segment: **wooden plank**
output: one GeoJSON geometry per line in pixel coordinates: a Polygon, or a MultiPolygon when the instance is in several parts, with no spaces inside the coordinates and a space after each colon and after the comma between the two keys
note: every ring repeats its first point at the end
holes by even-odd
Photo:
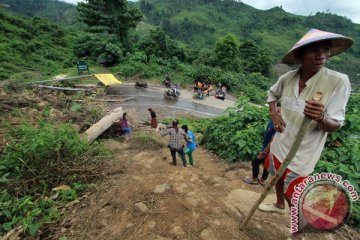
{"type": "Polygon", "coordinates": [[[101,119],[83,133],[83,138],[85,138],[88,142],[92,142],[99,136],[109,128],[113,125],[113,122],[118,120],[122,117],[123,113],[122,107],[120,107],[113,110],[107,115],[101,119]]]}

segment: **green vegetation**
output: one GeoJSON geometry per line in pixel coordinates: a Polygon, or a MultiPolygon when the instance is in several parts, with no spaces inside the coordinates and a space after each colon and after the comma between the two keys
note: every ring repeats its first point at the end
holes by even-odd
{"type": "Polygon", "coordinates": [[[0,231],[0,235],[9,230],[22,226],[25,232],[35,234],[40,227],[44,224],[52,222],[58,219],[60,215],[59,208],[64,202],[76,199],[78,194],[83,191],[86,183],[90,183],[102,177],[100,165],[112,158],[112,155],[99,144],[97,143],[90,145],[85,141],[80,139],[79,135],[68,125],[56,125],[40,122],[38,127],[34,127],[28,124],[24,124],[18,129],[13,129],[7,138],[8,144],[5,148],[0,165],[0,181],[2,184],[0,190],[0,220],[2,224],[0,231]],[[72,186],[71,188],[61,191],[59,196],[51,198],[47,198],[53,188],[64,184],[72,186]]]}
{"type": "MultiPolygon", "coordinates": [[[[354,38],[356,43],[360,41],[360,25],[352,23],[349,19],[329,13],[318,13],[306,17],[290,14],[284,11],[281,7],[277,7],[267,10],[258,10],[243,3],[230,0],[225,1],[217,0],[185,0],[181,1],[171,0],[167,1],[157,0],[140,0],[139,4],[145,18],[145,21],[154,25],[161,26],[168,35],[175,39],[184,43],[188,46],[195,49],[212,48],[219,39],[231,33],[237,37],[241,44],[249,40],[253,41],[261,48],[265,47],[271,50],[271,58],[273,63],[278,63],[283,55],[310,28],[317,28],[326,31],[335,32],[354,38]]],[[[350,50],[345,53],[341,54],[341,59],[331,64],[330,67],[341,72],[348,74],[352,82],[359,84],[360,80],[356,67],[360,64],[360,47],[355,44],[350,50]]]]}
{"type": "Polygon", "coordinates": [[[46,0],[39,0],[33,1],[25,0],[27,1],[21,0],[0,0],[0,6],[3,6],[3,8],[12,12],[18,14],[28,17],[40,17],[45,18],[53,22],[63,25],[73,24],[77,22],[78,13],[74,5],[69,4],[62,1],[46,0]]]}
{"type": "MultiPolygon", "coordinates": [[[[197,131],[203,135],[202,144],[208,149],[216,153],[228,162],[249,161],[256,155],[262,142],[262,138],[269,120],[268,109],[264,107],[259,107],[249,104],[249,99],[245,97],[239,97],[236,108],[230,109],[228,116],[223,116],[205,121],[202,121],[202,126],[200,129],[196,121],[189,124],[191,129],[197,131]]],[[[338,131],[329,134],[324,150],[318,163],[315,170],[317,172],[330,172],[338,174],[342,176],[344,180],[349,180],[359,194],[360,190],[360,173],[360,120],[358,106],[360,102],[360,94],[353,94],[350,99],[347,109],[346,121],[345,126],[338,131]]],[[[360,228],[360,201],[353,202],[354,207],[350,222],[351,225],[360,228]]]]}
{"type": "MultiPolygon", "coordinates": [[[[173,80],[183,85],[192,84],[195,80],[226,84],[234,95],[238,97],[237,107],[229,110],[227,116],[203,120],[181,120],[180,124],[187,124],[200,135],[198,139],[204,146],[229,162],[248,161],[256,154],[269,118],[266,108],[251,105],[249,101],[260,104],[265,102],[266,91],[274,80],[271,76],[271,64],[278,62],[280,58],[310,27],[351,36],[359,43],[360,37],[360,26],[343,17],[328,13],[319,13],[306,17],[289,14],[279,7],[265,11],[257,10],[241,2],[230,0],[143,0],[133,3],[123,0],[100,1],[92,0],[82,3],[78,7],[57,1],[43,0],[36,1],[0,0],[0,5],[0,80],[11,79],[18,83],[46,79],[58,74],[76,75],[75,61],[82,59],[89,61],[91,70],[97,72],[111,71],[119,73],[121,77],[137,76],[141,78],[161,80],[168,74],[173,80]],[[14,15],[6,10],[27,16],[23,17],[14,15]],[[76,20],[79,13],[81,22],[76,20]],[[52,22],[60,23],[65,28],[52,22]]],[[[110,154],[98,143],[89,146],[67,125],[57,125],[40,121],[36,127],[26,124],[11,132],[0,163],[0,183],[4,183],[0,189],[0,235],[21,225],[27,233],[34,234],[46,224],[59,219],[59,208],[67,201],[74,200],[87,184],[92,182],[99,170],[97,166],[111,158],[110,154]],[[52,188],[64,183],[71,186],[70,190],[63,190],[56,199],[48,198],[52,188]]],[[[348,108],[346,125],[339,131],[329,135],[324,152],[316,170],[336,172],[349,180],[359,192],[360,151],[359,147],[360,121],[358,109],[360,99],[358,94],[352,94],[348,108]]],[[[360,47],[356,45],[346,52],[329,60],[329,68],[348,74],[353,84],[360,83],[358,72],[360,47]]],[[[89,121],[85,120],[82,127],[87,128],[98,113],[96,109],[81,111],[84,105],[66,99],[63,103],[70,110],[65,114],[76,123],[81,114],[88,116],[89,121]]],[[[156,148],[159,144],[156,138],[145,135],[136,135],[130,142],[141,145],[145,142],[156,148]]],[[[360,227],[360,205],[357,201],[351,221],[352,225],[360,227]]],[[[44,118],[49,115],[51,107],[46,107],[42,113],[44,118]]],[[[13,115],[20,113],[14,110],[13,115]]]]}
{"type": "Polygon", "coordinates": [[[128,30],[135,27],[142,17],[141,12],[136,8],[128,8],[126,0],[109,0],[105,1],[101,0],[89,0],[86,2],[82,2],[78,3],[78,8],[80,15],[80,21],[84,22],[88,26],[87,30],[91,32],[99,32],[101,33],[106,32],[110,34],[115,34],[122,43],[128,45],[128,30]]]}
{"type": "MultiPolygon", "coordinates": [[[[175,1],[143,0],[136,2],[132,2],[116,0],[107,1],[107,4],[115,4],[119,10],[109,18],[104,18],[109,12],[107,5],[98,5],[101,1],[93,0],[88,3],[83,3],[78,6],[82,22],[76,22],[62,30],[59,41],[66,42],[66,46],[54,42],[48,35],[58,35],[51,32],[54,26],[48,26],[49,32],[30,32],[22,25],[21,34],[32,36],[31,43],[26,41],[24,48],[36,57],[27,59],[27,64],[8,65],[8,62],[21,62],[25,53],[18,50],[13,50],[12,57],[8,56],[1,62],[0,79],[9,78],[38,78],[51,74],[48,68],[55,69],[52,73],[56,74],[57,70],[64,72],[70,72],[66,67],[73,67],[74,60],[83,58],[108,66],[123,64],[122,60],[134,54],[139,57],[138,52],[145,52],[147,57],[145,64],[149,64],[150,58],[162,58],[151,61],[162,62],[161,65],[166,65],[167,61],[175,57],[183,63],[196,64],[202,64],[214,67],[218,66],[225,70],[248,72],[259,72],[269,77],[270,63],[277,63],[283,54],[310,28],[317,28],[339,33],[353,37],[357,42],[360,38],[359,24],[353,24],[349,19],[329,13],[318,13],[306,17],[289,14],[279,7],[264,11],[258,10],[243,3],[231,0],[224,1],[216,0],[193,0],[175,1]],[[231,35],[235,37],[239,54],[230,63],[226,63],[217,46],[225,37],[231,35]],[[157,44],[154,33],[149,34],[151,29],[155,31],[155,35],[161,39],[166,39],[167,45],[157,44]],[[48,55],[49,60],[45,62],[35,56],[42,52],[43,56],[48,55]],[[251,51],[256,55],[243,55],[251,51]],[[140,23],[141,14],[137,8],[141,9],[143,17],[140,23]],[[85,35],[84,30],[94,33],[85,35]],[[136,30],[134,28],[138,22],[136,30]]],[[[18,1],[0,0],[8,6],[3,8],[27,16],[43,16],[53,21],[57,18],[60,22],[64,17],[59,9],[70,9],[75,12],[72,16],[76,20],[77,12],[76,6],[56,1],[43,0],[39,1],[31,1],[21,5],[18,1]],[[45,12],[49,15],[43,15],[38,12],[45,12]]],[[[359,63],[360,48],[355,44],[350,50],[331,61],[328,67],[348,74],[353,84],[360,82],[356,67],[359,63]]],[[[15,33],[12,37],[6,34],[5,42],[24,42],[13,23],[19,18],[12,16],[12,20],[2,21],[2,25],[10,25],[6,28],[15,33]]],[[[146,72],[154,71],[154,67],[150,67],[146,72]]],[[[9,47],[4,46],[6,54],[9,47]]],[[[231,56],[225,56],[226,60],[231,56]]],[[[3,9],[1,13],[5,14],[3,9]]]]}
{"type": "Polygon", "coordinates": [[[0,46],[0,79],[5,79],[9,78],[19,80],[22,82],[32,80],[40,80],[43,76],[54,75],[62,72],[66,62],[70,62],[73,57],[73,51],[70,42],[71,34],[62,28],[42,18],[36,17],[29,19],[22,17],[16,17],[11,15],[0,9],[0,42],[2,43],[0,46]]]}
{"type": "Polygon", "coordinates": [[[157,150],[162,148],[162,144],[159,140],[158,137],[150,135],[146,133],[135,133],[135,135],[131,138],[130,142],[132,146],[136,149],[146,150],[144,149],[152,150],[157,150]]]}

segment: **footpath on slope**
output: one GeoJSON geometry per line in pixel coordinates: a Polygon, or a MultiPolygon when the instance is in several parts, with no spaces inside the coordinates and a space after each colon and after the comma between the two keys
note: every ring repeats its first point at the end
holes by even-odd
{"type": "MultiPolygon", "coordinates": [[[[150,143],[140,145],[133,141],[123,142],[116,140],[107,140],[106,145],[116,153],[116,158],[111,169],[103,169],[108,176],[106,181],[96,186],[70,210],[60,226],[58,236],[66,236],[70,239],[146,239],[150,240],[193,239],[213,240],[242,239],[246,240],[257,239],[286,239],[289,235],[289,214],[282,215],[271,213],[256,212],[245,231],[238,230],[240,223],[244,216],[250,209],[254,201],[259,197],[262,190],[261,186],[250,186],[243,183],[244,177],[250,175],[250,164],[229,165],[212,153],[200,147],[194,152],[195,166],[182,167],[179,158],[177,167],[170,165],[171,157],[167,145],[168,138],[164,136],[161,140],[161,145],[154,147],[150,143]]],[[[328,240],[339,239],[347,239],[343,230],[335,234],[315,233],[305,235],[308,239],[324,239],[328,240]]],[[[157,138],[159,134],[148,127],[137,130],[157,138]]],[[[265,201],[271,203],[275,197],[271,193],[265,201]]]]}

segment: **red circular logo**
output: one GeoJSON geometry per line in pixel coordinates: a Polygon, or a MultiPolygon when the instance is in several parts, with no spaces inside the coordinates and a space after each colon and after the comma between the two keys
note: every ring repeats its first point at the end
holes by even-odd
{"type": "Polygon", "coordinates": [[[340,226],[346,222],[350,216],[351,210],[351,202],[347,193],[340,185],[334,182],[330,181],[320,181],[308,186],[303,193],[300,198],[300,204],[299,204],[302,215],[302,221],[307,224],[316,229],[321,230],[333,230],[340,226]]]}

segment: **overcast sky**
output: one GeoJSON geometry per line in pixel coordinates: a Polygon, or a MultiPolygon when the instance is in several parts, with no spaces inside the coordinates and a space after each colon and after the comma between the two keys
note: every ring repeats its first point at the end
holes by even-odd
{"type": "MultiPolygon", "coordinates": [[[[360,0],[241,0],[242,2],[252,6],[259,9],[267,9],[271,8],[275,6],[281,6],[286,11],[294,14],[307,16],[310,14],[314,14],[317,12],[328,12],[334,13],[338,15],[347,17],[356,23],[360,23],[360,0]]],[[[71,3],[76,3],[82,0],[62,0],[71,3]]]]}

